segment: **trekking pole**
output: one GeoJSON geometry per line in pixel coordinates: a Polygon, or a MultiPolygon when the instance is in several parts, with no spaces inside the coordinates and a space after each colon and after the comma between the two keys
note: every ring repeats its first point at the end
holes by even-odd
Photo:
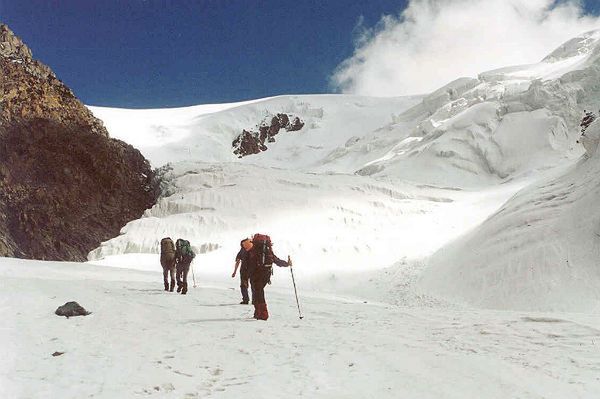
{"type": "Polygon", "coordinates": [[[192,263],[191,267],[192,271],[193,283],[193,288],[196,288],[196,282],[194,272],[194,268],[192,263]]]}
{"type": "MultiPolygon", "coordinates": [[[[290,270],[294,288],[295,296],[299,313],[299,318],[303,320],[303,316],[301,312],[299,303],[297,291],[294,277],[292,264],[291,266],[290,264],[290,270]]],[[[288,257],[288,261],[290,261],[289,255],[288,257]]]]}

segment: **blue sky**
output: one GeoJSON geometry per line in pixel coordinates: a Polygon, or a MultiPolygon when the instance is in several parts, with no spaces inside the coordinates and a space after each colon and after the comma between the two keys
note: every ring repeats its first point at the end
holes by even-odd
{"type": "MultiPolygon", "coordinates": [[[[170,1],[134,0],[69,0],[0,0],[0,21],[6,23],[32,50],[35,57],[50,66],[55,72],[86,104],[138,108],[182,106],[195,104],[238,101],[281,94],[324,93],[331,92],[330,79],[337,66],[353,55],[358,21],[367,27],[374,27],[383,15],[398,15],[406,6],[405,0],[371,0],[367,1],[325,0],[279,0],[275,1],[241,0],[170,1]]],[[[597,12],[600,7],[599,1],[587,1],[585,10],[597,12]]]]}
{"type": "Polygon", "coordinates": [[[0,0],[0,20],[8,25],[32,49],[34,57],[49,65],[62,80],[87,104],[128,107],[159,107],[235,101],[289,93],[319,93],[330,92],[328,80],[335,67],[353,53],[353,31],[361,15],[369,25],[375,24],[383,14],[396,13],[403,8],[403,2],[390,0],[348,1],[285,0],[271,1],[244,0],[176,1],[144,1],[82,0],[62,1],[0,0]]]}

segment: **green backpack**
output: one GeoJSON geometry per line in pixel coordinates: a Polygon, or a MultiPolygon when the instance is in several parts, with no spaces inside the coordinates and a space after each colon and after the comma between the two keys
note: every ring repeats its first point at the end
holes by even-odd
{"type": "Polygon", "coordinates": [[[187,262],[191,262],[194,258],[195,254],[191,248],[190,242],[187,240],[182,239],[178,239],[176,242],[177,251],[181,254],[182,259],[187,262]]]}

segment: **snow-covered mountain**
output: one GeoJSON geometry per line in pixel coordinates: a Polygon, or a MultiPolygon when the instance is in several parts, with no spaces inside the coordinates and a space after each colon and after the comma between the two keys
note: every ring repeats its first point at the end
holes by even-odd
{"type": "MultiPolygon", "coordinates": [[[[88,257],[95,262],[121,265],[137,255],[137,264],[154,265],[159,236],[187,236],[202,255],[198,259],[216,274],[223,273],[240,238],[257,231],[270,231],[282,252],[291,252],[304,267],[300,273],[325,275],[343,270],[362,271],[380,270],[397,262],[428,264],[427,257],[467,232],[483,241],[493,239],[485,230],[491,221],[481,224],[489,216],[515,202],[504,203],[523,187],[529,187],[515,198],[521,198],[545,179],[567,179],[561,175],[584,154],[578,125],[584,109],[592,109],[600,97],[595,81],[599,76],[599,32],[590,32],[570,41],[537,64],[507,68],[481,73],[477,79],[461,78],[424,97],[386,99],[339,95],[313,96],[284,96],[242,103],[159,110],[122,110],[90,107],[104,121],[112,135],[136,145],[157,166],[173,162],[161,171],[168,182],[161,200],[140,219],[127,224],[119,237],[104,243],[88,257]],[[266,152],[239,159],[233,153],[231,143],[244,129],[253,129],[279,112],[297,115],[306,123],[302,131],[282,133],[266,152]]],[[[505,303],[489,290],[488,294],[497,300],[486,300],[481,291],[488,285],[473,271],[475,290],[462,289],[464,271],[480,256],[481,245],[467,244],[453,257],[443,255],[445,248],[433,257],[419,289],[456,300],[455,291],[481,305],[503,307],[526,303],[535,308],[546,308],[547,300],[532,301],[526,292],[505,303]]],[[[497,241],[489,273],[501,273],[495,266],[509,257],[496,256],[512,248],[520,230],[513,226],[503,233],[512,240],[497,241]]],[[[546,289],[553,276],[542,273],[539,279],[530,281],[533,291],[546,289]]],[[[527,253],[534,250],[529,241],[521,243],[527,253]]],[[[512,283],[507,278],[503,289],[511,291],[512,283]]],[[[532,208],[527,217],[537,212],[532,208]]]]}
{"type": "Polygon", "coordinates": [[[231,150],[231,141],[245,129],[251,129],[278,112],[297,114],[307,122],[303,131],[281,136],[268,151],[240,161],[262,166],[319,172],[354,173],[403,179],[446,186],[475,187],[497,183],[553,167],[564,160],[573,160],[582,154],[581,146],[577,145],[578,125],[584,108],[594,108],[598,99],[597,77],[599,32],[593,31],[571,40],[537,64],[505,68],[481,73],[477,78],[460,78],[424,97],[392,98],[373,98],[342,95],[304,96],[284,96],[241,103],[158,110],[124,110],[90,107],[104,121],[112,135],[136,145],[157,166],[178,160],[213,162],[237,161],[231,150]]]}

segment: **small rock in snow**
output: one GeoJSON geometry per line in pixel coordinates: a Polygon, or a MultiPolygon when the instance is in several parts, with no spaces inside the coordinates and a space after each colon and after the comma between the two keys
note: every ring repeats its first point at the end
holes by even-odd
{"type": "Polygon", "coordinates": [[[81,315],[86,316],[92,313],[87,311],[76,302],[72,301],[73,302],[68,302],[61,306],[56,309],[55,314],[61,316],[65,316],[68,318],[74,316],[79,316],[81,315]]]}

